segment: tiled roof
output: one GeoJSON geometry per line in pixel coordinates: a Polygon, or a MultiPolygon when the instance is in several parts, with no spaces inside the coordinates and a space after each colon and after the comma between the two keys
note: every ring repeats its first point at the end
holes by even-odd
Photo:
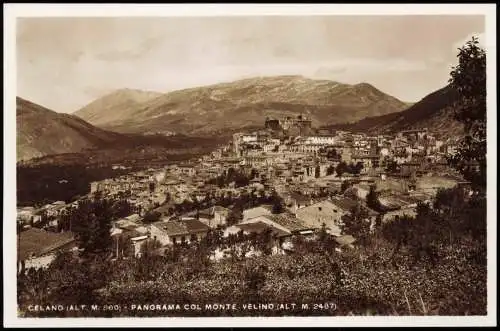
{"type": "Polygon", "coordinates": [[[298,202],[305,202],[307,203],[311,201],[311,198],[308,197],[302,194],[294,192],[290,193],[290,198],[297,201],[298,202]]]}
{"type": "Polygon", "coordinates": [[[169,236],[173,236],[186,235],[192,234],[200,232],[208,231],[209,227],[200,221],[195,219],[189,220],[177,220],[163,221],[154,223],[157,227],[166,231],[169,236]]]}
{"type": "Polygon", "coordinates": [[[190,234],[189,233],[187,229],[182,222],[178,221],[168,221],[166,222],[165,222],[162,228],[166,231],[169,236],[186,235],[190,234]]]}
{"type": "MultiPolygon", "coordinates": [[[[200,216],[201,215],[214,216],[214,215],[216,211],[220,213],[229,213],[229,209],[225,208],[221,206],[213,206],[199,211],[200,216]]],[[[197,215],[195,211],[193,215],[197,215]]]]}
{"type": "Polygon", "coordinates": [[[184,226],[190,234],[200,232],[204,232],[209,230],[209,227],[205,224],[199,221],[199,220],[194,219],[192,220],[184,220],[179,222],[181,222],[185,225],[184,226]]]}
{"type": "Polygon", "coordinates": [[[306,226],[298,219],[293,215],[288,213],[284,213],[280,214],[274,214],[263,216],[282,226],[292,232],[309,229],[307,226],[306,226]]]}
{"type": "Polygon", "coordinates": [[[240,228],[244,231],[249,232],[261,233],[267,230],[271,230],[273,234],[275,234],[279,237],[288,235],[288,233],[271,225],[261,222],[258,222],[254,223],[247,223],[235,225],[240,228]]]}
{"type": "Polygon", "coordinates": [[[268,228],[268,225],[262,222],[257,222],[255,223],[246,223],[238,224],[235,226],[241,229],[241,230],[249,232],[253,232],[260,233],[264,231],[268,228]]]}
{"type": "Polygon", "coordinates": [[[246,209],[243,211],[243,215],[246,216],[248,217],[246,218],[251,218],[266,214],[272,211],[272,205],[262,205],[248,209],[246,209]]]}
{"type": "MultiPolygon", "coordinates": [[[[356,206],[358,202],[355,200],[345,197],[336,197],[332,198],[331,202],[340,208],[346,211],[349,211],[356,206]]],[[[378,213],[371,209],[365,206],[361,206],[368,212],[369,216],[374,216],[378,215],[378,213]]]]}
{"type": "Polygon", "coordinates": [[[128,224],[124,226],[120,226],[120,228],[124,230],[131,231],[135,230],[135,229],[139,226],[131,224],[128,224]]]}
{"type": "Polygon", "coordinates": [[[322,200],[305,207],[299,208],[298,211],[301,210],[303,210],[320,207],[325,207],[331,209],[336,206],[332,203],[332,202],[326,199],[324,199],[322,200]]]}
{"type": "Polygon", "coordinates": [[[388,197],[382,197],[379,199],[381,204],[385,207],[391,209],[397,209],[402,207],[406,204],[405,203],[398,199],[394,199],[394,197],[390,196],[386,196],[388,197]]]}
{"type": "Polygon", "coordinates": [[[32,228],[28,230],[21,232],[20,236],[19,253],[21,259],[27,259],[32,253],[36,256],[42,255],[58,248],[73,241],[74,241],[74,236],[71,232],[55,233],[36,228],[32,228]]]}

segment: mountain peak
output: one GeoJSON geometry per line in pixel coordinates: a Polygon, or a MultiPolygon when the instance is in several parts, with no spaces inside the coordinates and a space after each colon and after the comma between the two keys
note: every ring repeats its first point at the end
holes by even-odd
{"type": "Polygon", "coordinates": [[[136,100],[141,101],[144,99],[150,99],[154,97],[162,95],[162,93],[158,92],[137,89],[127,88],[120,88],[106,94],[100,98],[113,97],[125,97],[136,100]]]}
{"type": "MultiPolygon", "coordinates": [[[[357,84],[353,85],[353,87],[355,90],[360,92],[364,94],[375,95],[373,96],[380,97],[387,96],[389,95],[385,93],[380,90],[371,84],[366,82],[362,82],[357,84]]],[[[408,104],[402,101],[401,102],[401,103],[406,105],[408,104]]]]}
{"type": "Polygon", "coordinates": [[[355,87],[364,88],[368,88],[375,89],[375,87],[369,83],[365,82],[362,82],[354,85],[355,87]]]}
{"type": "Polygon", "coordinates": [[[277,117],[296,116],[303,113],[312,119],[314,127],[326,123],[338,123],[346,120],[352,122],[368,116],[382,115],[402,110],[406,105],[397,99],[385,94],[369,84],[363,83],[354,86],[329,80],[318,80],[299,75],[280,75],[276,76],[261,76],[168,92],[156,98],[141,102],[137,100],[129,100],[130,90],[126,89],[112,97],[97,100],[75,113],[94,125],[120,132],[138,133],[139,132],[168,130],[179,133],[204,134],[244,128],[262,126],[265,117],[269,115],[277,117]]]}
{"type": "Polygon", "coordinates": [[[366,82],[363,82],[353,85],[353,89],[354,88],[361,91],[370,91],[378,93],[384,93],[371,84],[366,82]]]}
{"type": "Polygon", "coordinates": [[[120,118],[130,110],[134,110],[141,104],[152,100],[162,95],[162,93],[128,88],[121,88],[105,95],[95,100],[81,109],[74,112],[73,114],[86,120],[92,123],[97,122],[113,113],[112,121],[120,118]]]}

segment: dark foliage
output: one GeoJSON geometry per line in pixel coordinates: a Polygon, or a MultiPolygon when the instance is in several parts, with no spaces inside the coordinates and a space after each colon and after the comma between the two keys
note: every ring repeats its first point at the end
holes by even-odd
{"type": "Polygon", "coordinates": [[[252,174],[250,177],[238,171],[233,168],[229,168],[226,173],[213,179],[208,180],[206,184],[216,185],[220,187],[225,187],[234,182],[235,187],[243,187],[249,185],[252,174]]]}
{"type": "Polygon", "coordinates": [[[458,100],[454,103],[455,119],[464,124],[465,136],[460,143],[457,154],[453,155],[450,159],[450,164],[459,170],[466,179],[471,181],[473,186],[477,190],[485,190],[486,184],[486,99],[486,53],[479,45],[478,39],[474,37],[471,41],[467,42],[465,46],[459,49],[458,59],[460,63],[451,71],[450,85],[459,95],[458,100]]]}
{"type": "Polygon", "coordinates": [[[40,205],[56,201],[62,201],[69,202],[90,192],[90,182],[100,180],[121,175],[129,171],[118,169],[114,170],[111,166],[105,167],[88,167],[81,165],[64,166],[46,165],[41,166],[31,167],[18,166],[17,171],[17,199],[19,205],[40,205]]]}
{"type": "Polygon", "coordinates": [[[153,210],[146,213],[143,218],[143,222],[146,223],[152,223],[160,220],[161,214],[160,212],[156,211],[153,210]]]}
{"type": "Polygon", "coordinates": [[[355,175],[360,174],[360,173],[363,168],[363,164],[362,162],[358,162],[355,164],[352,163],[348,164],[346,162],[342,161],[337,166],[335,170],[337,174],[337,176],[341,177],[344,173],[354,174],[355,175]]]}
{"type": "Polygon", "coordinates": [[[376,186],[372,185],[371,184],[369,192],[366,197],[366,203],[368,207],[378,212],[383,212],[384,210],[383,206],[382,205],[379,200],[379,194],[376,190],[376,186]]]}

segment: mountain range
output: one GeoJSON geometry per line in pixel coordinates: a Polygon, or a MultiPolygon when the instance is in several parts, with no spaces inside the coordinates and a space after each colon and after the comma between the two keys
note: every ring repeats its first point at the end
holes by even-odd
{"type": "Polygon", "coordinates": [[[266,116],[280,117],[304,115],[311,119],[314,127],[326,123],[336,123],[353,122],[367,117],[390,114],[408,108],[408,104],[382,92],[370,84],[362,83],[354,85],[344,84],[328,80],[315,80],[299,76],[275,76],[273,77],[259,77],[159,94],[159,93],[125,89],[119,90],[98,99],[73,114],[78,116],[92,124],[108,130],[131,133],[180,132],[193,135],[205,135],[225,133],[227,129],[237,130],[262,126],[266,116]]]}
{"type": "Polygon", "coordinates": [[[129,155],[143,155],[145,147],[153,155],[186,152],[200,153],[224,142],[234,132],[245,129],[262,128],[266,116],[282,117],[302,114],[311,118],[314,126],[378,134],[383,133],[393,133],[400,130],[426,127],[435,132],[440,132],[449,136],[461,134],[462,126],[452,118],[452,106],[457,97],[457,93],[447,86],[432,93],[413,105],[405,103],[380,91],[371,85],[365,83],[350,85],[324,80],[313,80],[298,76],[279,76],[248,79],[166,93],[160,93],[126,89],[119,90],[96,100],[73,114],[58,113],[19,97],[17,99],[17,161],[53,155],[99,150],[104,152],[99,154],[101,159],[108,153],[123,154],[127,147],[129,155]],[[177,134],[166,137],[167,132],[177,134]]]}

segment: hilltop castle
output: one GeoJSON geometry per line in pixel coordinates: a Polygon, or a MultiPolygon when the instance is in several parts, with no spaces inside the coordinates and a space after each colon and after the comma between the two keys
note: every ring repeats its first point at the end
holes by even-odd
{"type": "Polygon", "coordinates": [[[266,117],[265,124],[265,128],[269,130],[276,131],[280,131],[292,136],[300,136],[307,135],[311,132],[312,126],[312,121],[308,118],[302,115],[299,115],[295,118],[288,116],[281,120],[269,117],[266,117]]]}

